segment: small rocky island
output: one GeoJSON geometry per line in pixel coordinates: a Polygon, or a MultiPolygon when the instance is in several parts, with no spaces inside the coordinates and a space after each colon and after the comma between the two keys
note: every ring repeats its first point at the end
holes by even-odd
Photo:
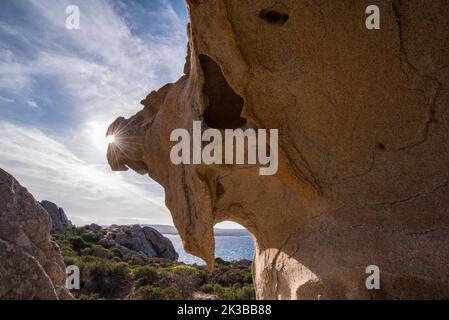
{"type": "Polygon", "coordinates": [[[178,262],[178,255],[170,240],[153,228],[139,225],[113,225],[106,227],[95,224],[79,227],[73,225],[61,207],[49,201],[37,202],[31,194],[11,175],[0,169],[0,280],[2,284],[0,288],[0,299],[141,299],[145,300],[174,299],[255,299],[251,270],[251,261],[246,260],[226,262],[217,257],[215,270],[210,273],[205,266],[189,265],[178,262]],[[64,286],[65,268],[70,265],[76,265],[80,271],[80,289],[68,291],[64,286]]]}

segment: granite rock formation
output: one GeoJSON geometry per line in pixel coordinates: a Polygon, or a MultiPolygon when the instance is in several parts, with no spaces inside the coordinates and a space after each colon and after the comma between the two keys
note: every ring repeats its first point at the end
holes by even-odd
{"type": "Polygon", "coordinates": [[[67,217],[63,209],[59,207],[55,204],[46,200],[39,202],[43,208],[48,212],[51,218],[52,222],[52,226],[51,233],[54,234],[72,234],[74,226],[71,222],[67,217]]]}
{"type": "Polygon", "coordinates": [[[115,248],[120,251],[126,261],[134,257],[142,261],[142,263],[148,258],[160,258],[172,261],[177,261],[178,258],[178,254],[175,250],[170,240],[151,227],[142,227],[138,225],[124,226],[113,225],[103,230],[106,232],[104,237],[98,242],[108,248],[115,248]]]}
{"type": "Polygon", "coordinates": [[[72,295],[64,288],[65,276],[65,266],[58,246],[50,240],[50,232],[52,225],[50,216],[25,188],[21,186],[17,180],[6,172],[0,169],[0,291],[0,299],[73,299],[72,295]]]}
{"type": "Polygon", "coordinates": [[[236,221],[251,231],[255,244],[253,271],[257,297],[263,299],[449,298],[449,23],[449,7],[445,0],[386,0],[376,1],[381,13],[381,30],[368,30],[365,25],[367,1],[281,0],[187,0],[190,17],[188,56],[184,74],[175,84],[169,84],[150,94],[142,102],[144,109],[129,119],[118,118],[107,131],[116,136],[116,142],[108,148],[108,160],[113,170],[132,169],[141,174],[147,174],[165,188],[166,202],[187,251],[201,257],[212,267],[214,259],[213,225],[224,220],[236,221]],[[193,120],[202,121],[203,128],[279,129],[279,172],[273,176],[259,176],[257,165],[173,165],[170,160],[170,133],[177,128],[191,129],[193,120]],[[365,288],[366,268],[375,264],[381,269],[381,289],[369,291],[365,288]]]}

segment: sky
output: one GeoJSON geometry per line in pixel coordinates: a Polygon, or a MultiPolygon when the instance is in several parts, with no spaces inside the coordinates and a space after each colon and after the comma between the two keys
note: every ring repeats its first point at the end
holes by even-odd
{"type": "MultiPolygon", "coordinates": [[[[175,82],[182,74],[186,54],[188,17],[183,0],[0,0],[0,167],[12,174],[39,200],[49,200],[63,207],[69,218],[77,225],[92,223],[105,224],[172,224],[172,219],[164,203],[164,190],[147,176],[140,176],[132,171],[112,173],[105,157],[107,145],[104,135],[109,124],[119,116],[130,117],[143,107],[138,103],[150,92],[169,82],[175,82]],[[80,30],[66,29],[66,8],[70,5],[78,5],[80,12],[80,30]]],[[[220,227],[236,226],[224,223],[220,227]]]]}

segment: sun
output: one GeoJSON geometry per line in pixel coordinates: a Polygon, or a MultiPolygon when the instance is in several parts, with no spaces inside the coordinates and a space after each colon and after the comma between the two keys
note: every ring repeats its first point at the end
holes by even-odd
{"type": "Polygon", "coordinates": [[[116,135],[109,135],[105,136],[108,127],[108,123],[96,123],[92,122],[87,125],[86,130],[86,136],[91,140],[91,145],[95,147],[98,151],[102,152],[102,153],[106,151],[109,145],[116,142],[116,135]]]}
{"type": "Polygon", "coordinates": [[[109,144],[114,143],[116,139],[114,135],[109,135],[107,136],[106,137],[106,142],[109,144]]]}

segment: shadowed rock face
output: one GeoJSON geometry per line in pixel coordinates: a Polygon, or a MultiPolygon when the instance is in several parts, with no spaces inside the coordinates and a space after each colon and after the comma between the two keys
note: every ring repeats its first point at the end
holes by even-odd
{"type": "Polygon", "coordinates": [[[72,233],[74,227],[70,220],[67,217],[63,209],[59,207],[54,203],[46,200],[40,201],[40,204],[49,214],[51,218],[52,224],[51,234],[68,234],[72,233]]]}
{"type": "Polygon", "coordinates": [[[449,110],[449,7],[445,1],[378,1],[381,12],[381,30],[370,31],[365,28],[365,9],[369,4],[362,1],[251,0],[247,1],[188,1],[188,5],[191,18],[189,52],[184,77],[148,95],[142,102],[144,109],[129,119],[119,118],[110,127],[108,133],[117,135],[117,143],[109,146],[108,159],[113,170],[133,170],[150,176],[165,187],[167,204],[187,250],[213,265],[214,249],[213,226],[220,221],[231,220],[240,223],[252,233],[255,243],[253,271],[258,299],[397,298],[449,298],[449,110]],[[191,129],[193,120],[202,121],[203,128],[250,128],[279,129],[279,172],[273,176],[258,176],[258,166],[218,165],[173,165],[170,161],[170,132],[177,128],[191,129]],[[381,290],[368,291],[365,286],[365,267],[376,264],[381,269],[381,290]]]}

